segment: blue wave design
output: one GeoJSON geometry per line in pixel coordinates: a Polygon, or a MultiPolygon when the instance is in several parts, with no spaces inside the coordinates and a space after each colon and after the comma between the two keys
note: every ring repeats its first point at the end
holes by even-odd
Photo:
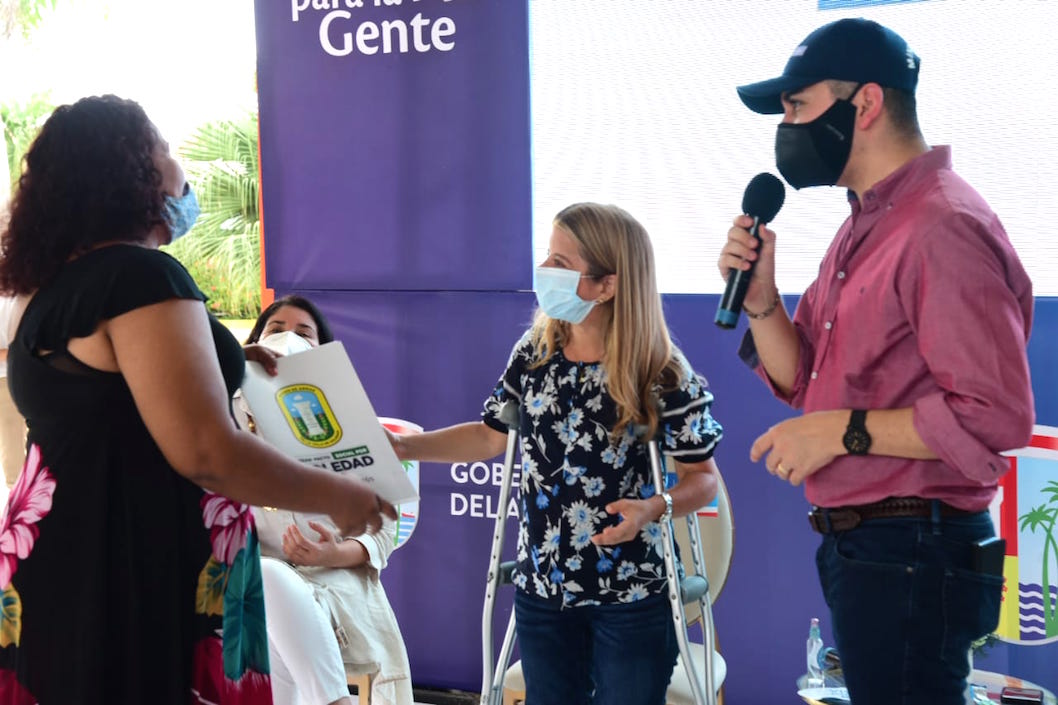
{"type": "MultiPolygon", "coordinates": [[[[1044,615],[1044,593],[1042,584],[1028,583],[1019,583],[1019,622],[1020,638],[1025,641],[1042,640],[1046,638],[1044,615]]],[[[1058,586],[1051,585],[1047,587],[1052,607],[1058,600],[1058,586]]]]}
{"type": "MultiPolygon", "coordinates": [[[[1019,593],[1024,594],[1030,594],[1034,593],[1042,595],[1043,588],[1041,584],[1031,583],[1019,583],[1019,593]]],[[[1049,585],[1049,590],[1052,595],[1058,595],[1058,585],[1049,585]]]]}
{"type": "Polygon", "coordinates": [[[417,512],[410,516],[409,513],[400,513],[398,518],[397,533],[395,541],[395,547],[399,547],[405,543],[413,532],[418,522],[418,514],[417,512]]]}

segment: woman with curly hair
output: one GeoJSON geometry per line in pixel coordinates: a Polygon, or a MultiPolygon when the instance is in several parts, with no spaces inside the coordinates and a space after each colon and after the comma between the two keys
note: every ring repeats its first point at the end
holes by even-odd
{"type": "Polygon", "coordinates": [[[247,504],[325,513],[347,534],[378,528],[391,509],[360,481],[310,469],[234,426],[228,401],[243,378],[245,356],[237,341],[206,311],[205,298],[181,264],[156,248],[187,232],[198,215],[197,202],[169,148],[138,104],[111,96],[86,98],[55,110],[28,151],[0,248],[0,293],[31,295],[9,352],[9,380],[13,398],[28,423],[28,456],[0,524],[0,702],[52,704],[223,703],[233,705],[271,702],[258,543],[247,504]]]}

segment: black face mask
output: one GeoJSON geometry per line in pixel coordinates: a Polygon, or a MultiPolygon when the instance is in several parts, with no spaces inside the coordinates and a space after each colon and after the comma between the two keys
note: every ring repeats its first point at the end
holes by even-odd
{"type": "Polygon", "coordinates": [[[826,111],[813,121],[801,124],[783,123],[778,126],[775,145],[777,167],[784,178],[795,189],[824,185],[835,185],[844,170],[850,155],[856,115],[856,108],[851,101],[855,93],[848,99],[839,99],[826,111]]]}

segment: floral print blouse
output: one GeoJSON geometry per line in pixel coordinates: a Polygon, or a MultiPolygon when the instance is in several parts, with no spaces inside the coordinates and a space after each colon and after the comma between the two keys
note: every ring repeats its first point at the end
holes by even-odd
{"type": "MultiPolygon", "coordinates": [[[[620,519],[605,512],[605,505],[622,498],[645,499],[655,494],[647,446],[635,438],[631,428],[616,438],[611,432],[617,420],[616,405],[607,390],[603,363],[571,362],[559,348],[546,364],[530,370],[535,355],[528,331],[514,348],[506,370],[484,405],[482,420],[494,430],[508,432],[498,413],[509,399],[519,403],[521,460],[520,517],[514,584],[523,591],[566,607],[635,601],[665,590],[666,580],[659,522],[649,522],[635,539],[615,546],[596,546],[589,539],[620,519]]],[[[709,413],[713,398],[705,383],[684,360],[685,374],[678,388],[658,391],[661,413],[662,453],[687,464],[710,459],[723,430],[709,413]]]]}

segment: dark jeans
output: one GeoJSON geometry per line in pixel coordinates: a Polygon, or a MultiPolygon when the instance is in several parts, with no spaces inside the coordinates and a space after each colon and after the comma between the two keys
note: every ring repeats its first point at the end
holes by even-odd
{"type": "Polygon", "coordinates": [[[824,536],[816,558],[824,596],[831,611],[832,628],[853,705],[962,705],[969,671],[968,654],[971,642],[991,632],[998,623],[1003,577],[974,572],[971,562],[971,543],[995,534],[989,515],[984,512],[963,517],[940,519],[936,524],[929,517],[867,520],[853,530],[824,536]]]}
{"type": "Polygon", "coordinates": [[[515,613],[518,642],[526,685],[526,705],[662,705],[678,653],[670,607],[664,595],[656,595],[634,603],[575,607],[560,610],[557,606],[518,590],[515,596],[515,613]]]}

